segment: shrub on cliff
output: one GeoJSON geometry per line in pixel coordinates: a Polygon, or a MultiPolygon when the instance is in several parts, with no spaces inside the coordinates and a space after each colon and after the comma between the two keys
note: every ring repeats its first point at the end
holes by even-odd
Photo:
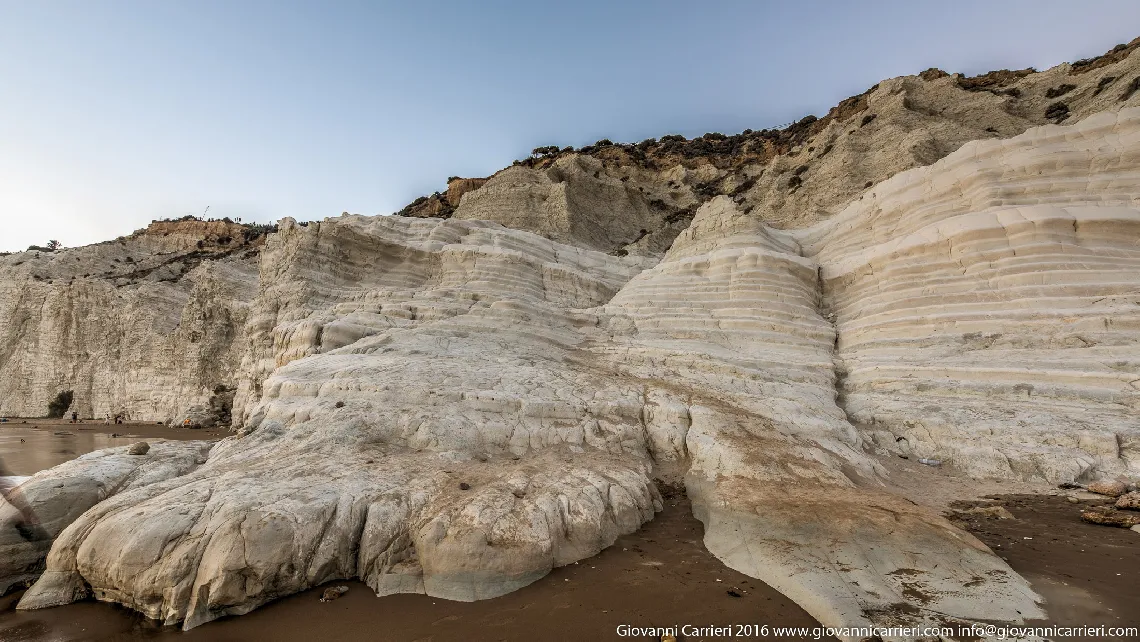
{"type": "Polygon", "coordinates": [[[59,418],[64,416],[64,414],[71,405],[73,398],[73,390],[62,391],[48,404],[48,418],[59,418]]]}
{"type": "Polygon", "coordinates": [[[1052,120],[1057,123],[1059,123],[1068,118],[1070,111],[1069,107],[1063,102],[1055,102],[1047,107],[1045,114],[1045,118],[1052,120]]]}
{"type": "Polygon", "coordinates": [[[278,224],[253,224],[245,228],[242,232],[245,242],[249,243],[264,235],[278,232],[278,224]]]}
{"type": "Polygon", "coordinates": [[[1119,100],[1124,101],[1128,100],[1135,92],[1140,91],[1140,76],[1133,79],[1125,91],[1121,96],[1119,100]]]}
{"type": "Polygon", "coordinates": [[[34,251],[53,252],[62,248],[62,243],[55,239],[51,240],[44,246],[33,245],[29,246],[27,251],[34,251]]]}
{"type": "Polygon", "coordinates": [[[1060,84],[1062,85],[1048,89],[1045,94],[1048,99],[1056,98],[1066,94],[1077,88],[1076,85],[1070,84],[1060,84]]]}

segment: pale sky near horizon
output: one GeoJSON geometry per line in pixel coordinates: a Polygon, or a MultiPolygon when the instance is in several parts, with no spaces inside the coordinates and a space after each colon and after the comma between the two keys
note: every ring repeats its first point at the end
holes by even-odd
{"type": "Polygon", "coordinates": [[[1140,1],[874,2],[645,1],[317,2],[219,0],[149,2],[0,0],[0,251],[18,250],[55,238],[69,247],[110,239],[146,225],[152,219],[203,213],[265,223],[286,216],[308,221],[345,212],[391,214],[417,196],[444,188],[446,176],[486,176],[544,144],[581,146],[603,138],[626,142],[673,133],[689,136],[777,126],[829,108],[881,80],[933,67],[970,74],[1001,68],[1045,67],[1096,55],[1140,35],[1140,1]]]}

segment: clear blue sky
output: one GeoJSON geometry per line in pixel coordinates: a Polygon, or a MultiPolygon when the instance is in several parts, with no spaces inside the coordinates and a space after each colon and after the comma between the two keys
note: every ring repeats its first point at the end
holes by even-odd
{"type": "Polygon", "coordinates": [[[442,189],[447,175],[487,175],[542,144],[582,145],[604,138],[628,142],[670,133],[733,132],[779,125],[827,108],[881,80],[934,66],[967,73],[1031,66],[1042,68],[1099,53],[1140,34],[1140,1],[865,2],[561,1],[380,2],[192,1],[0,1],[0,248],[13,251],[54,237],[71,246],[109,239],[143,226],[152,219],[199,212],[267,222],[288,215],[305,221],[348,212],[390,214],[418,195],[442,189]]]}

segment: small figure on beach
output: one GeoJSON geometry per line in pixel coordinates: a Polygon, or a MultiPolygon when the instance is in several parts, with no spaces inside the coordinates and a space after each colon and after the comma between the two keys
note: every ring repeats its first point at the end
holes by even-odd
{"type": "Polygon", "coordinates": [[[71,414],[71,423],[73,424],[78,423],[78,412],[74,410],[71,414]]]}

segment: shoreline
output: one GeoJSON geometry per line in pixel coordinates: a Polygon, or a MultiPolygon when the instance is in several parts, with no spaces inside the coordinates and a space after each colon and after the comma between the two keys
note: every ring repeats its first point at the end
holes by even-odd
{"type": "Polygon", "coordinates": [[[65,420],[21,419],[0,424],[0,476],[26,477],[99,449],[129,445],[138,441],[162,439],[184,441],[221,439],[232,434],[225,428],[198,429],[172,428],[155,423],[130,423],[118,424],[86,423],[72,424],[65,420]]]}
{"type": "MultiPolygon", "coordinates": [[[[623,537],[596,556],[558,569],[523,589],[495,599],[466,603],[413,594],[378,597],[359,581],[334,581],[269,603],[245,615],[223,618],[186,632],[160,624],[122,606],[90,600],[39,611],[15,612],[21,591],[0,598],[0,639],[17,641],[158,640],[274,639],[285,640],[354,640],[364,631],[383,631],[386,640],[462,639],[473,640],[529,639],[536,630],[546,639],[620,639],[617,627],[728,626],[735,624],[812,627],[820,625],[798,605],[761,582],[729,569],[703,547],[703,525],[692,514],[690,501],[682,495],[665,500],[665,509],[635,533],[623,537]],[[318,601],[325,587],[348,585],[348,594],[332,603],[318,601]]],[[[1140,576],[1140,534],[1128,530],[1087,524],[1080,520],[1080,511],[1109,500],[1079,491],[1061,491],[1046,483],[968,479],[943,468],[933,468],[893,456],[880,456],[890,489],[951,519],[956,525],[974,535],[1021,574],[1044,599],[1048,620],[1027,622],[1028,626],[1139,626],[1140,597],[1130,588],[1140,576]],[[956,512],[970,506],[1006,506],[1015,519],[999,519],[956,512]]],[[[179,429],[156,424],[77,424],[37,421],[0,424],[0,436],[33,433],[54,447],[85,438],[127,443],[146,438],[207,439],[229,435],[224,429],[179,429]]]]}
{"type": "Polygon", "coordinates": [[[9,417],[7,421],[0,424],[0,435],[3,431],[13,428],[40,430],[88,432],[96,434],[113,434],[181,440],[203,439],[200,435],[227,435],[232,434],[228,428],[215,426],[211,428],[188,428],[167,426],[165,422],[143,422],[137,421],[118,423],[105,423],[101,420],[93,419],[81,419],[76,424],[67,419],[27,418],[13,418],[9,417]]]}
{"type": "Polygon", "coordinates": [[[89,601],[37,611],[13,611],[19,593],[0,598],[0,639],[19,641],[47,638],[60,642],[87,640],[178,640],[182,642],[265,639],[284,640],[357,640],[367,636],[388,641],[445,640],[618,640],[618,626],[661,627],[688,624],[707,626],[755,624],[807,627],[820,626],[804,609],[762,582],[727,568],[703,547],[703,525],[692,516],[689,499],[680,497],[666,500],[664,509],[638,531],[622,537],[596,556],[558,568],[532,584],[498,598],[473,602],[455,602],[419,594],[397,594],[380,598],[359,581],[336,581],[271,602],[245,615],[223,618],[184,632],[176,627],[164,627],[120,606],[89,601]],[[347,585],[350,591],[335,601],[323,603],[318,600],[325,587],[347,585]]]}
{"type": "MultiPolygon", "coordinates": [[[[750,624],[812,628],[820,625],[792,601],[761,582],[727,568],[702,546],[703,525],[692,516],[688,498],[668,499],[664,510],[637,532],[622,537],[597,556],[559,568],[534,583],[506,596],[474,602],[453,602],[416,593],[379,597],[359,581],[334,581],[266,604],[245,615],[222,618],[188,631],[162,625],[122,606],[90,600],[40,611],[14,612],[21,591],[0,598],[0,639],[25,642],[49,638],[58,642],[165,640],[185,642],[258,639],[346,641],[360,639],[364,630],[392,641],[447,640],[515,640],[539,638],[557,640],[619,640],[618,626],[654,627],[750,624]],[[350,589],[343,597],[327,604],[318,600],[325,588],[344,585],[350,589]]],[[[1013,513],[1016,519],[950,516],[1023,575],[1043,598],[1048,619],[1027,622],[1025,626],[1140,626],[1140,595],[1131,589],[1140,573],[1140,535],[1128,530],[1086,524],[1079,519],[1080,510],[1108,500],[1089,498],[1072,504],[1065,494],[992,495],[988,500],[958,502],[956,506],[1001,504],[1013,513]]]]}

